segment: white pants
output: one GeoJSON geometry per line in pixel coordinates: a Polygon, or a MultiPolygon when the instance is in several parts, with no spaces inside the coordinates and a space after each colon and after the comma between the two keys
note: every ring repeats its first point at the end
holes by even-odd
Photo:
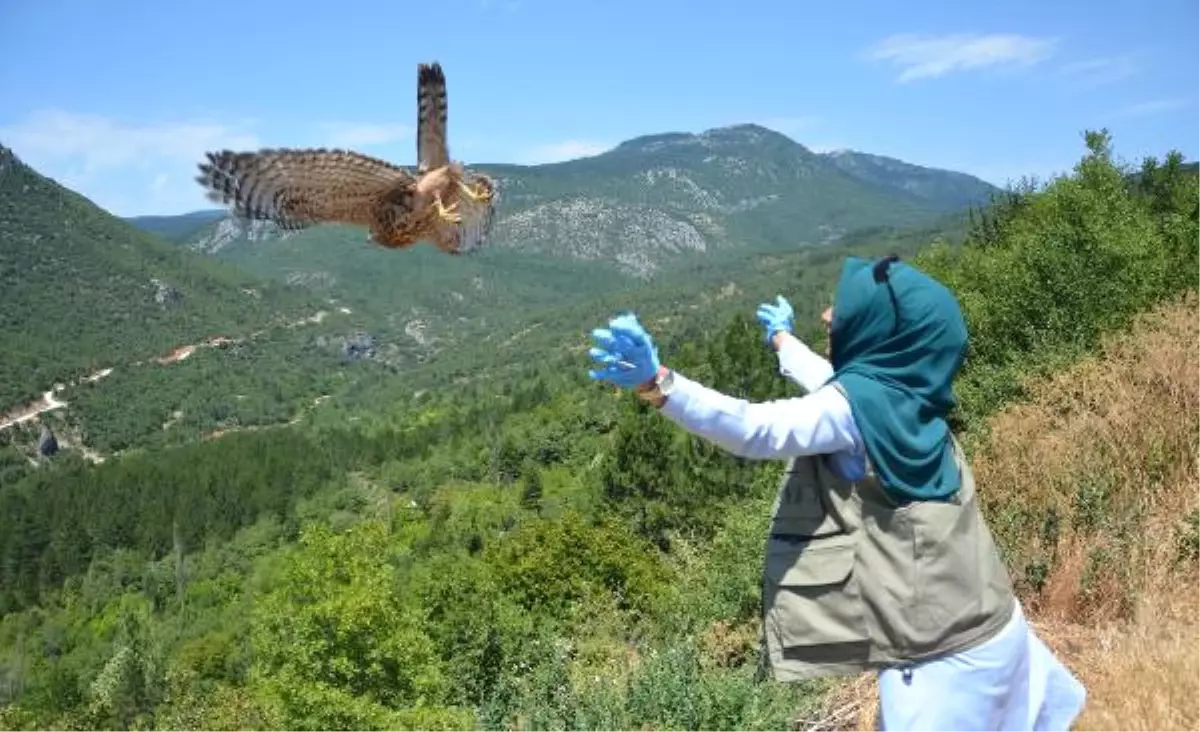
{"type": "Polygon", "coordinates": [[[1083,708],[1086,697],[1085,688],[1055,656],[1030,628],[1018,603],[1012,618],[1002,631],[984,644],[952,656],[905,668],[889,668],[879,673],[880,729],[891,730],[1067,730],[1083,708]]]}

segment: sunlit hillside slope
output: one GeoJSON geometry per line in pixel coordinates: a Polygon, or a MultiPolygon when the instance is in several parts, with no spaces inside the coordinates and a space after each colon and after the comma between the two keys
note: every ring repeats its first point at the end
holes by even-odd
{"type": "MultiPolygon", "coordinates": [[[[859,725],[870,709],[869,683],[776,684],[764,676],[759,644],[764,533],[783,463],[739,460],[683,432],[629,395],[587,380],[586,330],[509,382],[447,381],[405,401],[362,395],[371,404],[319,408],[295,424],[226,433],[174,447],[132,451],[93,467],[73,456],[0,462],[0,728],[149,729],[824,729],[859,725]]],[[[1196,175],[1174,154],[1132,170],[1115,158],[1107,135],[1095,132],[1072,173],[1037,189],[1013,191],[974,222],[962,247],[927,246],[913,259],[954,288],[973,336],[954,419],[979,475],[979,489],[1017,587],[1044,634],[1089,685],[1093,698],[1080,723],[1092,727],[1188,726],[1196,722],[1195,596],[1197,564],[1197,306],[1200,209],[1196,175]]],[[[685,326],[692,304],[660,301],[645,315],[668,364],[724,393],[759,401],[793,394],[748,307],[734,317],[685,326]]],[[[812,270],[777,289],[798,303],[798,333],[820,348],[815,308],[830,297],[832,278],[814,279],[812,270]]],[[[592,313],[597,325],[622,303],[592,313]]]]}

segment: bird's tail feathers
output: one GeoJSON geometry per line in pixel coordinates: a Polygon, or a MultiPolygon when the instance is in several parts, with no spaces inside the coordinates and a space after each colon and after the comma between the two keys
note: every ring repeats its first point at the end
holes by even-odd
{"type": "Polygon", "coordinates": [[[418,116],[417,142],[418,146],[418,172],[424,172],[448,163],[448,154],[446,142],[446,133],[448,121],[448,100],[446,78],[440,63],[418,64],[417,96],[418,116]]]}

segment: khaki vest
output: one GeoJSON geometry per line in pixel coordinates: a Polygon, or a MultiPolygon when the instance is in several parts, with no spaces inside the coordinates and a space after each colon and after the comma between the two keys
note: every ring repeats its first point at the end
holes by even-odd
{"type": "Polygon", "coordinates": [[[901,504],[884,491],[872,472],[860,481],[845,481],[831,471],[824,456],[800,457],[789,463],[776,500],[766,550],[763,577],[763,627],[767,656],[776,681],[790,681],[835,674],[848,674],[924,660],[965,649],[989,639],[1005,625],[1016,606],[1007,572],[979,508],[973,476],[957,442],[953,443],[962,478],[961,490],[949,501],[919,501],[901,504]]]}

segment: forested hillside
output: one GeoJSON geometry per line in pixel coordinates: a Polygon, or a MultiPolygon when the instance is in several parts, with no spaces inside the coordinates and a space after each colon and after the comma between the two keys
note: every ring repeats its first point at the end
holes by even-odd
{"type": "Polygon", "coordinates": [[[0,414],[18,402],[38,396],[57,382],[67,382],[115,365],[165,355],[176,347],[221,335],[236,337],[270,325],[308,316],[320,302],[309,294],[248,276],[220,263],[170,245],[101,210],[86,199],[29,169],[8,149],[0,145],[0,340],[4,345],[0,361],[0,414]]]}
{"type": "Polygon", "coordinates": [[[140,216],[127,218],[128,222],[139,228],[158,235],[167,240],[179,243],[190,240],[211,224],[226,218],[226,211],[219,209],[208,209],[185,214],[177,215],[140,216]]]}
{"type": "MultiPolygon", "coordinates": [[[[649,277],[668,270],[696,255],[730,251],[770,251],[828,242],[850,231],[871,226],[920,224],[986,202],[998,189],[974,176],[856,152],[817,154],[784,135],[758,125],[744,124],[707,130],[700,134],[672,133],[649,135],[628,140],[601,154],[558,163],[526,166],[481,163],[473,166],[497,178],[499,189],[497,224],[488,248],[534,253],[546,258],[588,263],[636,277],[649,277]]],[[[225,219],[190,238],[190,247],[236,259],[280,236],[272,227],[245,227],[225,219]]],[[[160,232],[180,232],[213,215],[206,210],[171,219],[164,217],[131,219],[133,223],[160,232]]],[[[364,233],[347,227],[321,241],[337,241],[355,258],[366,249],[364,233]]],[[[274,267],[300,270],[308,264],[304,255],[319,249],[314,245],[294,244],[298,259],[276,262],[274,267]]],[[[285,236],[304,242],[307,233],[290,233],[285,236]]]]}
{"type": "MultiPolygon", "coordinates": [[[[714,284],[711,276],[742,267],[757,255],[828,245],[867,227],[954,227],[970,205],[985,204],[996,189],[973,176],[853,153],[838,157],[817,154],[787,137],[757,125],[737,125],[694,134],[660,134],[631,139],[600,155],[547,165],[478,165],[498,178],[500,192],[495,230],[488,247],[469,258],[448,258],[424,245],[400,253],[369,244],[363,229],[345,226],[327,226],[283,234],[260,222],[250,225],[230,219],[217,220],[186,239],[187,245],[262,277],[290,283],[378,317],[377,335],[409,343],[431,358],[456,344],[501,332],[519,332],[530,310],[559,310],[569,292],[571,304],[618,290],[639,289],[644,280],[667,286],[693,283],[697,271],[708,275],[699,285],[714,284]],[[889,162],[848,166],[847,159],[889,162]]],[[[171,234],[191,228],[210,212],[196,212],[176,221],[135,219],[135,224],[171,234]]]]}
{"type": "MultiPolygon", "coordinates": [[[[570,352],[599,310],[631,306],[668,317],[678,303],[689,303],[690,317],[666,325],[702,330],[729,313],[753,306],[759,290],[794,285],[796,273],[817,283],[846,251],[912,251],[932,233],[955,245],[963,235],[965,201],[980,198],[990,187],[967,176],[902,164],[894,176],[860,182],[781,135],[753,126],[627,142],[611,153],[564,166],[512,167],[513,202],[502,204],[501,222],[519,216],[536,188],[542,206],[559,206],[571,196],[610,197],[626,208],[658,188],[644,179],[684,171],[707,187],[704,201],[655,194],[657,205],[677,216],[702,215],[714,200],[741,200],[750,190],[794,197],[792,208],[755,208],[754,220],[776,228],[802,210],[806,216],[837,218],[825,188],[846,194],[838,205],[860,217],[853,222],[921,220],[921,227],[878,226],[858,229],[818,248],[796,235],[785,240],[731,239],[716,249],[673,255],[651,286],[602,260],[570,254],[594,230],[563,212],[562,248],[550,252],[510,241],[468,258],[449,258],[427,247],[397,253],[369,244],[360,230],[329,226],[282,238],[263,225],[242,230],[217,210],[177,217],[135,217],[132,225],[174,241],[200,243],[195,252],[175,251],[155,236],[141,233],[17,162],[7,170],[4,256],[21,284],[0,293],[12,346],[0,359],[0,375],[12,371],[12,392],[0,408],[9,461],[19,466],[35,456],[42,425],[52,427],[61,447],[99,460],[131,449],[183,444],[205,436],[292,422],[316,411],[335,421],[346,407],[407,402],[439,384],[517,379],[530,365],[570,352]],[[3,425],[53,405],[35,398],[49,391],[63,405],[18,428],[3,425]],[[909,178],[942,181],[934,196],[907,194],[909,178]],[[779,187],[789,176],[806,183],[795,191],[779,187]],[[777,255],[757,252],[763,246],[781,248],[777,255]],[[79,288],[79,277],[99,285],[79,288]]],[[[655,257],[654,239],[616,228],[622,247],[655,257]]]]}
{"type": "MultiPolygon", "coordinates": [[[[815,725],[828,711],[832,682],[786,686],[763,680],[757,650],[762,533],[782,465],[736,460],[681,432],[630,397],[587,381],[586,326],[571,333],[549,317],[529,337],[564,349],[483,344],[511,366],[475,379],[470,359],[419,397],[383,398],[412,388],[401,380],[356,380],[339,406],[322,405],[298,423],[124,455],[92,467],[69,453],[34,471],[21,464],[0,465],[0,724],[11,729],[64,728],[594,728],[787,729],[815,725]]],[[[1182,405],[1178,430],[1123,452],[1107,452],[1095,472],[1079,461],[1056,473],[1056,491],[1027,496],[1002,469],[1026,448],[1005,410],[1046,394],[1037,387],[1162,303],[1194,313],[1199,276],[1197,178],[1174,154],[1131,171],[1116,164],[1106,134],[1096,133],[1073,174],[1035,190],[1013,191],[974,219],[963,246],[926,242],[914,259],[952,287],[963,302],[972,338],[956,419],[972,453],[994,467],[981,489],[1021,595],[1038,608],[1072,592],[1082,609],[1097,607],[1115,585],[1128,590],[1105,618],[1129,617],[1145,589],[1120,558],[1153,542],[1171,579],[1195,584],[1198,555],[1195,495],[1176,490],[1178,522],[1150,527],[1122,476],[1141,475],[1140,490],[1150,491],[1192,470],[1200,427],[1194,401],[1182,405]]],[[[747,303],[731,317],[655,290],[637,303],[672,367],[732,394],[759,400],[791,393],[752,318],[753,305],[781,292],[795,303],[802,335],[819,348],[815,315],[830,296],[839,253],[833,249],[760,257],[724,274],[734,290],[708,292],[709,302],[747,303]]],[[[1058,414],[1112,399],[1102,380],[1056,383],[1058,414]]],[[[589,328],[636,301],[630,296],[574,305],[589,328]]],[[[857,251],[903,248],[883,234],[853,245],[857,251]]],[[[1141,386],[1174,395],[1174,370],[1141,386]]]]}

